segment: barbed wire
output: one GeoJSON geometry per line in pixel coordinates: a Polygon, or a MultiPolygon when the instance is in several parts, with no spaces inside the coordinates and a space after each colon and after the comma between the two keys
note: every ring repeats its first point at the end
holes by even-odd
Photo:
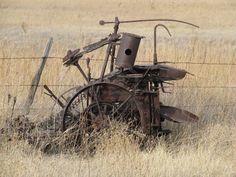
{"type": "MultiPolygon", "coordinates": [[[[194,88],[199,89],[235,89],[236,87],[236,86],[174,86],[171,88],[184,89],[194,88]]],[[[204,62],[200,62],[182,61],[177,61],[171,62],[167,61],[165,62],[161,62],[161,63],[180,64],[188,64],[207,65],[236,65],[236,63],[222,63],[204,62]]],[[[26,57],[4,57],[0,58],[0,60],[37,60],[42,58],[43,57],[35,56],[30,56],[26,57]]],[[[0,87],[28,87],[35,86],[37,85],[23,84],[6,84],[4,85],[0,85],[0,87]]],[[[53,87],[71,87],[78,86],[80,85],[74,84],[49,84],[46,86],[53,87]]],[[[64,57],[56,56],[50,56],[47,58],[54,59],[58,59],[62,60],[63,58],[64,57]]],[[[137,60],[137,62],[151,62],[153,61],[143,60],[137,60]]],[[[104,59],[95,59],[92,61],[104,61],[104,59]]],[[[38,85],[38,87],[42,87],[45,85],[38,85]]],[[[85,60],[83,57],[81,60],[85,60]]]]}
{"type": "MultiPolygon", "coordinates": [[[[206,88],[207,89],[236,89],[236,86],[216,86],[212,85],[214,86],[171,86],[167,88],[180,89],[186,89],[184,88],[188,89],[193,88],[202,89],[206,88]]],[[[29,84],[7,84],[3,85],[0,85],[0,87],[37,87],[35,86],[40,87],[44,87],[45,84],[33,85],[29,84]]],[[[46,84],[49,87],[74,87],[78,86],[78,87],[81,85],[75,84],[46,84]]]]}
{"type": "MultiPolygon", "coordinates": [[[[32,60],[30,59],[36,60],[40,59],[43,57],[33,56],[28,56],[26,57],[0,57],[0,60],[32,60]]],[[[57,59],[63,59],[63,57],[51,56],[50,56],[46,58],[57,59]]]]}
{"type": "Polygon", "coordinates": [[[205,104],[201,105],[180,105],[177,107],[235,107],[236,105],[236,103],[232,104],[213,104],[203,105],[205,104]]]}
{"type": "MultiPolygon", "coordinates": [[[[236,86],[171,86],[173,87],[169,87],[167,88],[180,89],[191,89],[189,88],[193,89],[195,88],[198,89],[236,89],[236,86]]],[[[5,85],[0,85],[0,87],[33,87],[35,86],[40,87],[44,87],[44,85],[42,84],[38,85],[22,84],[7,84],[5,85]]],[[[81,85],[75,84],[47,84],[48,87],[74,87],[78,86],[78,87],[81,85]]]]}
{"type": "MultiPolygon", "coordinates": [[[[184,64],[201,65],[228,65],[226,66],[231,65],[236,65],[236,63],[222,62],[217,63],[215,62],[199,62],[183,61],[176,61],[170,62],[172,61],[164,61],[160,63],[180,64],[184,64]]],[[[1,57],[0,60],[37,60],[42,58],[43,57],[31,56],[33,57],[27,56],[29,57],[1,57]]],[[[50,56],[47,58],[54,59],[59,59],[61,60],[65,57],[55,56],[50,56]]],[[[151,62],[153,61],[145,60],[137,60],[137,62],[151,62]]],[[[99,59],[94,59],[90,61],[104,61],[104,59],[98,58],[99,59]]],[[[79,60],[87,60],[83,58],[81,59],[79,60]]]]}
{"type": "MultiPolygon", "coordinates": [[[[236,103],[231,103],[233,104],[211,104],[203,105],[205,104],[201,105],[178,105],[179,108],[187,107],[191,108],[192,106],[193,108],[197,107],[201,108],[202,107],[208,107],[206,108],[211,107],[235,107],[236,105],[236,103]]],[[[43,110],[47,109],[51,110],[51,108],[47,107],[39,107],[41,108],[37,107],[32,107],[31,110],[39,110],[43,109],[43,110]]],[[[10,108],[5,107],[7,108],[0,108],[0,110],[7,110],[12,108],[8,107],[10,108]]],[[[15,108],[15,110],[22,110],[25,108],[15,108]]]]}

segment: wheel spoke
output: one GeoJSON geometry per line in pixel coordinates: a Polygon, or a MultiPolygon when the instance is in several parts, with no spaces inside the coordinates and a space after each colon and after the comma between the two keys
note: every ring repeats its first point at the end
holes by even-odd
{"type": "Polygon", "coordinates": [[[107,109],[107,105],[104,105],[104,112],[106,115],[108,110],[107,109]]]}
{"type": "Polygon", "coordinates": [[[133,95],[131,95],[123,102],[122,102],[114,112],[113,114],[117,113],[119,110],[120,109],[131,99],[133,95]]]}
{"type": "Polygon", "coordinates": [[[96,117],[96,115],[91,111],[90,111],[86,113],[92,117],[88,120],[90,120],[97,118],[96,117]]]}
{"type": "Polygon", "coordinates": [[[111,126],[112,121],[124,121],[126,122],[130,120],[134,121],[133,125],[137,123],[138,119],[134,112],[138,110],[134,101],[134,95],[130,92],[124,88],[118,85],[110,83],[94,83],[96,84],[86,86],[82,88],[69,100],[64,113],[63,122],[64,130],[72,128],[73,131],[78,131],[79,133],[76,138],[80,138],[82,142],[83,136],[87,135],[92,136],[102,129],[106,128],[111,126]]]}
{"type": "Polygon", "coordinates": [[[101,116],[103,116],[101,110],[98,100],[97,95],[94,89],[94,86],[92,86],[93,91],[93,95],[95,98],[95,99],[97,106],[99,114],[99,116],[103,117],[101,116]]]}
{"type": "Polygon", "coordinates": [[[82,96],[84,95],[81,95],[80,98],[81,102],[82,112],[84,112],[85,108],[84,109],[83,97],[82,96]]]}

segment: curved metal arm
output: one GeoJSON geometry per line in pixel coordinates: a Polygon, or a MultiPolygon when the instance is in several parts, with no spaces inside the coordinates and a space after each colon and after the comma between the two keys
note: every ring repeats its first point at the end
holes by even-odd
{"type": "MultiPolygon", "coordinates": [[[[200,27],[196,25],[195,24],[180,20],[172,19],[142,19],[140,20],[131,20],[123,21],[119,21],[119,24],[124,23],[131,23],[146,22],[158,21],[171,22],[175,22],[184,24],[188,25],[198,28],[200,27]]],[[[116,23],[118,22],[112,21],[108,21],[100,20],[99,23],[100,25],[111,24],[116,23]]]]}
{"type": "Polygon", "coordinates": [[[157,24],[154,28],[154,50],[153,59],[153,63],[155,66],[158,62],[157,63],[157,58],[156,43],[156,31],[158,27],[163,27],[168,33],[171,38],[171,34],[169,30],[165,25],[161,24],[157,24]]]}

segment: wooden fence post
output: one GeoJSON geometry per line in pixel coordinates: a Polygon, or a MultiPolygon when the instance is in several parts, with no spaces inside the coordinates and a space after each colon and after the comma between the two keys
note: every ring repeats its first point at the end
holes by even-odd
{"type": "Polygon", "coordinates": [[[41,75],[47,60],[49,53],[50,50],[52,45],[53,39],[52,37],[51,37],[48,42],[44,52],[44,55],[42,56],[40,64],[36,72],[35,73],[34,78],[32,80],[27,99],[24,105],[23,111],[23,115],[28,115],[30,111],[30,108],[33,103],[34,99],[38,86],[38,85],[40,81],[41,75]]]}

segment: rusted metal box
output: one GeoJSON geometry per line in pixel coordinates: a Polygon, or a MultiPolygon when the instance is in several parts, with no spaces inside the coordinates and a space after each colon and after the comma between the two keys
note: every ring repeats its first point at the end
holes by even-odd
{"type": "Polygon", "coordinates": [[[120,42],[120,47],[117,56],[116,63],[115,63],[118,67],[123,68],[128,68],[133,66],[135,62],[136,57],[140,42],[140,41],[142,37],[134,34],[128,33],[123,33],[123,34],[122,38],[120,42]]]}

